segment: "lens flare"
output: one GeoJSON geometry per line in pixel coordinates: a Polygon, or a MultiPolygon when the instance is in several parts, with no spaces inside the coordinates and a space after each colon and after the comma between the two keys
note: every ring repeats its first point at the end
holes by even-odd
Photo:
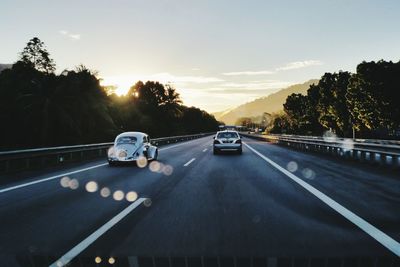
{"type": "Polygon", "coordinates": [[[143,205],[146,207],[150,207],[152,204],[152,202],[150,198],[148,198],[144,200],[143,205]]]}
{"type": "Polygon", "coordinates": [[[137,160],[136,162],[138,167],[142,168],[146,167],[148,162],[146,158],[142,156],[140,156],[137,160]]]}
{"type": "Polygon", "coordinates": [[[137,193],[133,191],[131,191],[127,193],[126,196],[126,200],[130,202],[134,202],[138,197],[137,193]]]}
{"type": "Polygon", "coordinates": [[[354,141],[352,139],[348,138],[346,138],[342,143],[341,148],[342,148],[344,152],[351,151],[353,148],[354,150],[354,141]]]}
{"type": "Polygon", "coordinates": [[[292,161],[290,161],[287,165],[287,170],[291,171],[289,172],[293,172],[297,171],[298,168],[298,164],[296,162],[292,161]]]}
{"type": "Polygon", "coordinates": [[[310,170],[312,169],[306,168],[302,170],[302,172],[303,176],[307,179],[313,179],[315,178],[315,174],[314,171],[310,170]]]}
{"type": "Polygon", "coordinates": [[[149,165],[149,167],[150,171],[155,172],[160,172],[161,168],[161,163],[157,161],[152,161],[149,165]]]}
{"type": "Polygon", "coordinates": [[[97,264],[101,263],[102,260],[101,257],[97,256],[96,258],[95,256],[95,261],[97,264]]]}
{"type": "Polygon", "coordinates": [[[124,197],[124,192],[120,190],[118,190],[114,192],[113,195],[114,200],[119,201],[121,201],[124,197]]]}
{"type": "Polygon", "coordinates": [[[325,131],[323,135],[323,137],[324,141],[329,142],[335,142],[337,141],[337,137],[336,134],[330,131],[325,131]]]}
{"type": "Polygon", "coordinates": [[[109,264],[114,264],[115,262],[115,258],[111,257],[108,259],[109,264]]]}
{"type": "Polygon", "coordinates": [[[70,189],[74,190],[78,188],[79,186],[79,184],[78,180],[74,179],[71,179],[68,183],[70,189]]]}
{"type": "Polygon", "coordinates": [[[91,181],[87,183],[85,187],[88,192],[96,192],[98,190],[98,186],[96,182],[95,181],[91,181]]]}
{"type": "Polygon", "coordinates": [[[100,194],[101,196],[105,198],[109,196],[110,196],[111,192],[109,188],[105,187],[101,189],[100,194]]]}
{"type": "Polygon", "coordinates": [[[162,170],[162,171],[165,175],[170,176],[173,172],[173,167],[170,165],[165,165],[162,170]]]}
{"type": "Polygon", "coordinates": [[[62,187],[66,188],[69,187],[70,178],[66,176],[64,177],[61,179],[60,178],[60,183],[62,187]]]}

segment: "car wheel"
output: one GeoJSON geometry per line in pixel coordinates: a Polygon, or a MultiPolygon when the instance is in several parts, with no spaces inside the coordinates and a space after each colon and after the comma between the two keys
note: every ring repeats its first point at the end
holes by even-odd
{"type": "Polygon", "coordinates": [[[238,155],[239,153],[241,156],[242,152],[242,148],[241,147],[238,151],[238,155]]]}
{"type": "Polygon", "coordinates": [[[215,148],[213,150],[213,154],[216,155],[220,152],[215,148]]]}
{"type": "Polygon", "coordinates": [[[108,161],[108,163],[110,167],[114,167],[116,164],[116,163],[112,161],[108,161]]]}
{"type": "Polygon", "coordinates": [[[157,160],[158,156],[158,149],[156,149],[154,156],[152,160],[157,160]]]}

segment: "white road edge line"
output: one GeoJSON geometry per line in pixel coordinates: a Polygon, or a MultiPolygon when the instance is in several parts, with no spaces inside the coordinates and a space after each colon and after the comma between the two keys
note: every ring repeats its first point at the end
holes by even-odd
{"type": "Polygon", "coordinates": [[[140,198],[131,204],[94,232],[78,244],[56,261],[49,266],[52,267],[59,267],[67,265],[69,262],[84,250],[101,236],[125,217],[142,203],[147,199],[145,198],[140,198]]]}
{"type": "MultiPolygon", "coordinates": [[[[107,165],[109,164],[107,163],[104,163],[100,164],[85,168],[74,171],[69,172],[49,177],[18,185],[9,187],[8,188],[0,189],[0,194],[3,193],[17,189],[40,183],[56,179],[65,176],[89,170],[107,165]]],[[[167,150],[168,149],[173,148],[189,143],[189,142],[198,140],[199,139],[194,139],[180,144],[169,146],[164,148],[160,148],[159,151],[167,150]]]]}
{"type": "Polygon", "coordinates": [[[207,150],[207,148],[203,149],[203,152],[206,152],[207,150]]]}
{"type": "Polygon", "coordinates": [[[196,158],[192,158],[192,159],[188,161],[188,162],[184,164],[185,167],[191,164],[192,162],[196,160],[196,158]]]}
{"type": "Polygon", "coordinates": [[[245,142],[244,145],[257,155],[298,184],[315,196],[330,207],[354,224],[361,229],[396,255],[400,257],[400,243],[395,240],[380,230],[340,204],[314,187],[307,183],[303,180],[279,165],[256,150],[247,144],[245,142]]]}
{"type": "Polygon", "coordinates": [[[74,171],[61,174],[45,178],[22,184],[6,188],[2,189],[0,189],[0,193],[4,193],[9,191],[25,187],[36,184],[51,180],[65,176],[81,172],[96,168],[103,166],[108,165],[108,163],[104,163],[102,164],[96,165],[89,167],[81,169],[74,171]]]}

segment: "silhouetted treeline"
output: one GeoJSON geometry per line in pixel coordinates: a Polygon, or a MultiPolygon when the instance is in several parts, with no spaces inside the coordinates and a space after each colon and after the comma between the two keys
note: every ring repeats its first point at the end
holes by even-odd
{"type": "Polygon", "coordinates": [[[7,69],[0,72],[0,119],[2,124],[0,135],[2,149],[90,143],[111,141],[119,133],[125,131],[142,131],[147,133],[152,137],[156,137],[214,131],[218,129],[218,123],[213,116],[197,108],[183,106],[179,95],[173,87],[150,81],[145,83],[139,81],[132,87],[126,96],[118,96],[101,86],[99,80],[93,72],[82,66],[70,71],[64,71],[59,75],[54,74],[55,65],[41,41],[37,38],[32,38],[20,56],[20,60],[14,64],[11,69],[7,69]]]}
{"type": "Polygon", "coordinates": [[[357,73],[353,74],[348,72],[325,73],[316,85],[311,85],[306,95],[294,94],[288,96],[284,105],[284,113],[275,115],[270,132],[275,133],[284,133],[316,135],[321,135],[325,130],[330,130],[342,137],[351,137],[354,129],[357,138],[400,138],[400,62],[394,63],[381,60],[377,62],[363,62],[357,66],[357,73]]]}

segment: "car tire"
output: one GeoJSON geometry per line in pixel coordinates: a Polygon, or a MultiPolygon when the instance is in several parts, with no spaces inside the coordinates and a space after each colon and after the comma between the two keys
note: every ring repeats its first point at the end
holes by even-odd
{"type": "Polygon", "coordinates": [[[108,161],[108,163],[110,167],[114,167],[116,164],[116,163],[112,161],[108,161]]]}
{"type": "Polygon", "coordinates": [[[213,154],[216,155],[220,152],[215,148],[213,150],[213,154]]]}
{"type": "Polygon", "coordinates": [[[242,153],[242,148],[238,149],[238,154],[241,155],[242,153]]]}
{"type": "Polygon", "coordinates": [[[158,156],[158,149],[156,149],[154,156],[152,160],[157,160],[158,156]]]}

